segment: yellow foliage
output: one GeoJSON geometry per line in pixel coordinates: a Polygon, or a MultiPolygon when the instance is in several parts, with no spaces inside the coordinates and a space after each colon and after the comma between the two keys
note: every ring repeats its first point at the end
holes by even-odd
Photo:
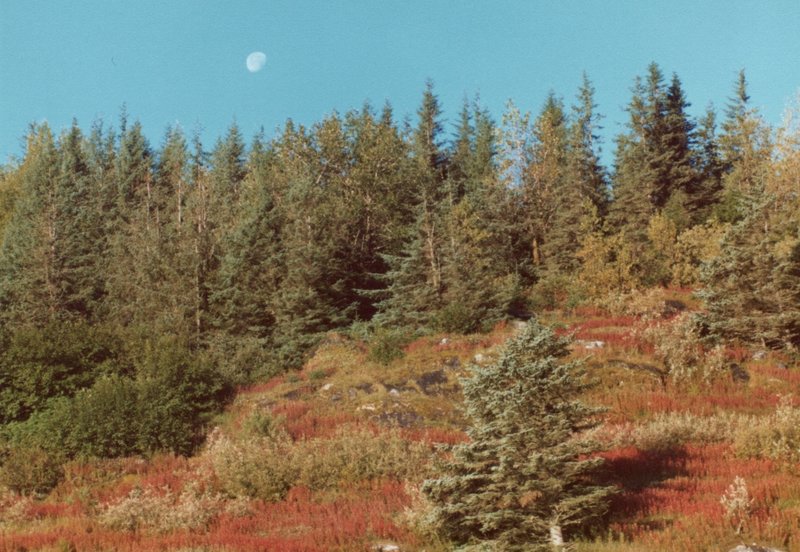
{"type": "Polygon", "coordinates": [[[649,240],[652,244],[656,253],[669,259],[673,259],[677,238],[677,228],[674,222],[663,213],[657,213],[651,217],[648,225],[647,234],[649,240]]]}
{"type": "Polygon", "coordinates": [[[720,255],[722,238],[730,225],[713,221],[707,224],[695,226],[686,230],[679,235],[674,249],[672,269],[672,283],[682,287],[695,287],[699,282],[701,264],[709,261],[720,255]]]}
{"type": "Polygon", "coordinates": [[[633,245],[624,239],[621,234],[609,236],[604,236],[598,233],[592,233],[583,240],[581,249],[577,252],[577,256],[582,262],[578,277],[580,283],[589,297],[595,299],[604,297],[612,293],[619,293],[635,289],[639,283],[637,268],[639,257],[633,245]]]}

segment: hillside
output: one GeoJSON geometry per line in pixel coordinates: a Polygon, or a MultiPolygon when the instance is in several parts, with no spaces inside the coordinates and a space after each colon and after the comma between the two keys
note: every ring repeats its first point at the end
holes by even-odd
{"type": "MultiPolygon", "coordinates": [[[[465,440],[459,378],[468,376],[473,363],[489,364],[518,323],[498,325],[490,334],[465,336],[444,334],[420,338],[405,346],[403,357],[384,364],[374,360],[376,346],[338,334],[330,334],[302,369],[240,390],[197,457],[170,456],[69,462],[62,482],[42,500],[6,495],[2,500],[0,550],[267,550],[284,551],[371,550],[446,550],[418,525],[426,505],[415,489],[432,471],[431,460],[442,451],[435,444],[451,445],[465,440]]],[[[608,408],[596,435],[605,444],[603,477],[619,490],[611,505],[607,529],[579,538],[577,551],[728,550],[744,540],[791,551],[800,545],[800,478],[796,468],[800,444],[800,409],[793,398],[800,390],[800,371],[795,361],[779,353],[741,348],[693,352],[695,360],[683,357],[683,366],[697,366],[694,374],[669,373],[671,358],[662,345],[681,323],[683,309],[697,304],[686,291],[651,293],[640,300],[639,312],[610,314],[588,309],[543,314],[540,320],[575,338],[572,356],[584,358],[597,385],[585,400],[608,408]],[[737,477],[742,477],[748,498],[738,505],[722,505],[737,477]],[[660,328],[659,342],[653,346],[653,328],[660,328]]]]}

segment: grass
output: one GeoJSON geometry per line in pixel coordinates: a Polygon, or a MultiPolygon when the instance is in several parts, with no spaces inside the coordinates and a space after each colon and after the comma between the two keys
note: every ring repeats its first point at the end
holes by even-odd
{"type": "MultiPolygon", "coordinates": [[[[384,364],[370,360],[368,344],[332,335],[301,371],[243,388],[219,424],[219,432],[246,440],[256,413],[276,423],[286,451],[335,451],[347,462],[325,464],[325,484],[311,489],[299,476],[278,501],[227,495],[204,454],[190,459],[172,456],[68,463],[62,483],[44,500],[30,500],[7,493],[0,494],[0,551],[57,550],[337,551],[368,550],[378,543],[391,542],[406,550],[446,550],[442,543],[429,544],[406,524],[406,512],[413,504],[408,485],[418,484],[439,452],[435,444],[458,444],[466,439],[459,383],[477,357],[487,363],[514,329],[510,323],[481,336],[436,335],[417,339],[404,347],[403,356],[384,364]],[[101,523],[103,511],[145,488],[161,508],[180,509],[189,517],[192,507],[217,507],[208,524],[177,526],[168,531],[143,528],[132,531],[114,530],[101,523]],[[402,439],[427,455],[413,460],[421,464],[404,476],[378,475],[355,481],[352,468],[364,454],[376,454],[382,439],[402,439]],[[186,489],[194,489],[203,500],[191,501],[186,489]]],[[[605,528],[575,543],[575,550],[607,552],[690,550],[726,551],[745,540],[786,550],[800,549],[800,475],[796,466],[779,459],[736,454],[734,438],[738,425],[756,424],[772,415],[782,395],[800,396],[800,371],[790,358],[773,353],[758,355],[743,347],[730,347],[724,355],[747,370],[749,381],[736,383],[729,378],[664,385],[657,372],[662,368],[650,349],[637,339],[637,316],[607,314],[596,309],[580,308],[568,313],[548,312],[544,321],[580,340],[604,342],[602,349],[574,348],[574,356],[583,357],[597,386],[584,399],[606,407],[606,480],[618,488],[605,528]],[[738,536],[719,500],[736,477],[743,477],[754,503],[738,536]]],[[[668,298],[696,309],[696,301],[687,290],[667,290],[668,298]]]]}

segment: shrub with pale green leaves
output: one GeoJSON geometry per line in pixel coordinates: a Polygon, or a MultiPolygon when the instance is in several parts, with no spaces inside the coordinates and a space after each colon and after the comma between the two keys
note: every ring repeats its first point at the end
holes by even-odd
{"type": "Polygon", "coordinates": [[[125,497],[106,506],[99,515],[98,520],[101,524],[114,530],[133,531],[144,530],[159,533],[167,533],[177,530],[190,530],[194,531],[205,530],[215,518],[223,512],[230,513],[234,509],[226,507],[227,502],[222,495],[200,490],[195,486],[189,485],[177,496],[168,489],[158,492],[151,489],[135,488],[125,497]]]}
{"type": "Polygon", "coordinates": [[[726,362],[721,349],[705,350],[701,341],[700,331],[695,319],[691,313],[684,313],[672,319],[652,322],[646,320],[636,329],[637,337],[654,346],[654,355],[663,365],[672,383],[681,384],[692,382],[699,383],[710,383],[724,373],[726,362]]]}
{"type": "Polygon", "coordinates": [[[655,452],[663,452],[678,448],[688,443],[698,443],[707,444],[731,441],[739,428],[748,425],[750,417],[733,413],[720,413],[709,416],[700,416],[686,412],[667,412],[657,414],[651,419],[635,424],[630,423],[612,426],[603,426],[591,437],[606,444],[609,448],[633,446],[641,450],[655,452]]]}
{"type": "Polygon", "coordinates": [[[348,427],[341,428],[329,439],[320,438],[293,442],[284,431],[273,427],[266,434],[246,436],[235,440],[218,430],[211,434],[204,456],[217,476],[221,489],[230,496],[259,498],[270,501],[281,500],[294,485],[302,485],[314,490],[332,489],[341,485],[376,479],[421,477],[425,475],[431,453],[428,445],[406,441],[396,432],[375,433],[367,429],[348,427]]]}
{"type": "Polygon", "coordinates": [[[734,440],[734,447],[738,455],[742,456],[767,458],[794,463],[800,462],[800,407],[794,406],[790,396],[783,396],[774,412],[769,416],[754,418],[740,429],[734,440]]]}

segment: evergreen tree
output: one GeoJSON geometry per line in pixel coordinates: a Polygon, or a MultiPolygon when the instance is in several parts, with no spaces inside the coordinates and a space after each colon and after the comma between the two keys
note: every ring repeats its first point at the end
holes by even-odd
{"type": "Polygon", "coordinates": [[[57,217],[56,238],[60,245],[57,249],[57,271],[59,275],[59,284],[63,310],[87,320],[92,320],[100,310],[105,290],[102,257],[104,253],[103,232],[104,217],[90,173],[90,169],[85,151],[85,141],[76,121],[59,141],[59,175],[55,197],[57,217]]]}
{"type": "Polygon", "coordinates": [[[797,178],[800,173],[800,129],[790,121],[777,132],[776,154],[773,161],[755,173],[759,178],[742,191],[739,201],[741,211],[745,215],[727,232],[722,241],[721,254],[705,265],[702,274],[706,311],[701,317],[710,333],[717,338],[731,339],[773,348],[785,348],[796,351],[800,344],[800,200],[797,194],[797,178]]]}
{"type": "Polygon", "coordinates": [[[102,219],[92,190],[88,167],[83,149],[83,136],[74,122],[72,128],[64,134],[56,145],[47,126],[34,129],[29,139],[29,148],[22,166],[23,176],[21,194],[12,219],[9,224],[0,254],[0,302],[5,306],[2,315],[6,320],[21,324],[29,323],[39,325],[47,321],[76,317],[88,320],[93,318],[103,296],[103,283],[100,271],[102,219]]]}
{"type": "Polygon", "coordinates": [[[271,152],[266,152],[258,141],[253,148],[249,164],[251,168],[246,184],[246,209],[244,215],[228,237],[220,270],[220,284],[212,299],[217,311],[217,325],[229,335],[235,337],[251,337],[267,343],[273,331],[274,317],[271,312],[271,305],[282,274],[281,247],[280,243],[282,222],[277,203],[276,193],[270,180],[272,173],[271,152]]]}
{"type": "Polygon", "coordinates": [[[684,111],[688,107],[679,78],[674,74],[669,86],[665,87],[662,73],[657,64],[651,63],[645,81],[637,78],[632,99],[628,109],[630,116],[629,133],[618,137],[614,182],[614,203],[611,208],[610,221],[613,228],[621,230],[635,243],[645,243],[648,220],[655,212],[664,209],[678,223],[685,226],[689,221],[689,195],[693,191],[697,176],[693,166],[693,134],[694,124],[684,111]]]}
{"type": "Polygon", "coordinates": [[[19,166],[12,166],[10,167],[0,167],[0,243],[2,245],[5,229],[13,214],[16,201],[19,195],[21,186],[21,172],[19,166]]]}
{"type": "MultiPolygon", "coordinates": [[[[702,273],[704,288],[700,295],[705,300],[706,311],[701,317],[709,332],[716,337],[748,343],[756,343],[764,347],[797,349],[800,345],[800,243],[797,238],[800,233],[800,224],[792,212],[778,207],[779,201],[775,195],[747,201],[746,216],[733,226],[723,239],[721,254],[706,265],[702,273]]],[[[796,214],[799,207],[796,198],[788,203],[796,214]]]]}
{"type": "Polygon", "coordinates": [[[606,211],[608,201],[605,174],[599,159],[599,138],[595,133],[600,129],[594,101],[594,89],[585,73],[575,104],[572,109],[572,117],[568,131],[564,183],[558,195],[552,230],[545,246],[545,256],[550,270],[558,272],[568,273],[573,271],[580,265],[576,255],[580,247],[581,238],[580,231],[583,220],[591,217],[596,213],[602,216],[606,211]]]}
{"type": "Polygon", "coordinates": [[[398,251],[384,253],[383,258],[388,267],[385,275],[386,289],[378,306],[380,313],[376,320],[380,325],[396,321],[425,327],[432,319],[434,314],[441,306],[444,291],[443,270],[443,249],[446,238],[442,211],[446,204],[446,157],[441,145],[441,110],[430,80],[426,86],[421,105],[418,111],[418,124],[412,134],[410,176],[413,188],[411,218],[403,230],[403,237],[398,251]]]}
{"type": "Polygon", "coordinates": [[[396,253],[401,246],[404,230],[410,222],[413,211],[413,193],[408,148],[391,119],[391,113],[388,105],[379,121],[366,105],[361,111],[348,114],[345,120],[345,133],[348,137],[346,147],[349,152],[347,177],[339,189],[338,203],[340,240],[339,246],[344,258],[344,286],[351,295],[350,299],[355,305],[354,315],[360,320],[370,320],[376,311],[375,296],[369,292],[383,288],[382,278],[388,268],[381,255],[396,253]]]}
{"type": "Polygon", "coordinates": [[[527,169],[522,188],[522,197],[525,210],[525,225],[530,241],[533,266],[542,266],[546,262],[543,251],[553,229],[553,221],[558,209],[559,199],[565,186],[565,172],[567,157],[567,126],[562,101],[550,93],[542,110],[533,125],[533,135],[534,139],[531,162],[527,169]]]}
{"type": "MultiPolygon", "coordinates": [[[[520,278],[514,258],[517,243],[514,239],[513,222],[509,218],[511,199],[496,177],[495,160],[494,124],[489,116],[476,102],[467,120],[475,122],[466,127],[464,118],[459,129],[451,158],[451,169],[457,164],[464,168],[459,170],[459,194],[443,215],[446,237],[443,249],[443,274],[444,288],[441,307],[436,315],[436,325],[443,330],[468,333],[487,329],[506,316],[518,292],[520,278]]],[[[452,181],[456,176],[451,172],[449,177],[452,181]]]]}
{"type": "Polygon", "coordinates": [[[685,98],[681,83],[677,75],[673,73],[672,79],[665,95],[666,108],[664,118],[664,127],[661,139],[661,146],[665,154],[664,162],[667,168],[668,194],[662,206],[665,212],[680,230],[688,226],[692,219],[690,196],[695,193],[697,182],[697,174],[694,166],[695,134],[695,124],[688,116],[685,110],[691,105],[685,98]]]}
{"type": "Polygon", "coordinates": [[[616,140],[613,182],[613,200],[607,217],[610,228],[621,232],[638,242],[644,242],[647,222],[654,211],[653,197],[655,197],[654,178],[648,159],[646,144],[647,131],[645,125],[646,118],[645,89],[641,79],[637,76],[633,89],[633,95],[627,110],[629,114],[628,133],[619,135],[616,140]]]}
{"type": "Polygon", "coordinates": [[[697,145],[695,156],[695,165],[697,169],[697,182],[690,198],[691,205],[690,209],[694,215],[693,219],[694,223],[700,223],[708,219],[714,206],[720,202],[723,188],[722,183],[724,167],[721,157],[716,132],[716,114],[710,105],[705,114],[698,122],[697,145]]]}
{"type": "Polygon", "coordinates": [[[473,367],[473,376],[462,383],[468,416],[473,421],[467,432],[471,442],[454,447],[452,459],[444,464],[442,477],[424,482],[423,491],[435,506],[431,519],[443,536],[457,545],[480,545],[505,550],[548,549],[548,543],[560,544],[562,529],[569,536],[606,511],[610,489],[594,484],[591,477],[602,461],[585,456],[593,450],[591,444],[576,437],[582,432],[594,426],[597,410],[581,403],[578,396],[587,389],[580,362],[563,362],[568,353],[567,342],[534,320],[507,343],[498,360],[488,367],[473,367]]]}
{"type": "Polygon", "coordinates": [[[31,324],[42,324],[54,318],[59,310],[60,302],[59,285],[56,273],[56,242],[55,237],[56,209],[55,196],[58,179],[58,162],[56,146],[50,128],[46,125],[32,127],[27,138],[26,154],[19,168],[20,187],[13,214],[7,225],[0,253],[0,317],[3,326],[31,324]]]}
{"type": "Polygon", "coordinates": [[[768,127],[762,120],[757,111],[749,106],[750,97],[747,91],[747,83],[743,69],[738,76],[734,97],[730,99],[722,126],[722,132],[719,139],[725,173],[723,178],[724,194],[722,203],[717,211],[720,218],[726,221],[736,220],[747,214],[740,203],[751,190],[756,189],[763,181],[771,152],[771,146],[768,127]]]}

